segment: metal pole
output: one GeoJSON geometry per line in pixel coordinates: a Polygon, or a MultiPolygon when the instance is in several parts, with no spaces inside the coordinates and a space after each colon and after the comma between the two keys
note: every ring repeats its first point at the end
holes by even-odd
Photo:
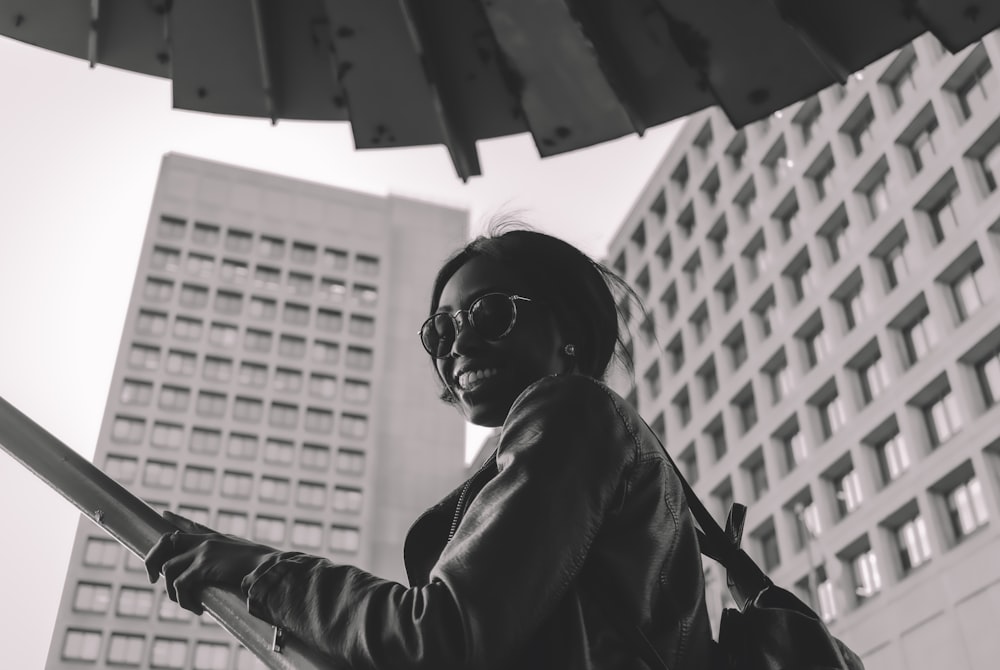
{"type": "MultiPolygon", "coordinates": [[[[176,529],[154,510],[6,401],[0,396],[0,447],[30,471],[74,505],[93,522],[138,557],[143,558],[161,535],[176,529]]],[[[224,628],[272,670],[328,670],[336,666],[326,657],[287,635],[278,649],[274,628],[249,614],[240,594],[216,587],[207,587],[200,596],[202,605],[224,628]]]]}

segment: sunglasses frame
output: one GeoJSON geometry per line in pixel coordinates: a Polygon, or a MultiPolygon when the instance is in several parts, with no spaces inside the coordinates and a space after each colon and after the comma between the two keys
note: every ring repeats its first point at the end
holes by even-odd
{"type": "MultiPolygon", "coordinates": [[[[532,298],[495,291],[480,296],[471,303],[468,309],[460,309],[453,312],[438,312],[431,315],[422,323],[418,333],[422,346],[429,355],[438,360],[453,357],[450,352],[443,356],[437,356],[434,352],[430,351],[424,341],[423,334],[425,327],[435,319],[441,316],[447,316],[452,320],[454,327],[454,336],[456,340],[463,327],[457,316],[464,313],[466,317],[465,321],[479,334],[477,327],[471,313],[478,303],[491,296],[502,296],[511,303],[512,314],[510,323],[504,332],[494,338],[486,338],[481,335],[486,341],[493,342],[501,340],[512,331],[517,322],[517,301],[533,302],[532,298]]],[[[455,346],[453,340],[451,348],[455,346]]]]}

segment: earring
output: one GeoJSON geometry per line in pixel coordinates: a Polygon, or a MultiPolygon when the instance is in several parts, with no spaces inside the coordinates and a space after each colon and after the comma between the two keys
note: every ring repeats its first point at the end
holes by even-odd
{"type": "Polygon", "coordinates": [[[571,344],[566,344],[563,348],[563,352],[568,356],[573,357],[575,356],[575,345],[571,344]]]}

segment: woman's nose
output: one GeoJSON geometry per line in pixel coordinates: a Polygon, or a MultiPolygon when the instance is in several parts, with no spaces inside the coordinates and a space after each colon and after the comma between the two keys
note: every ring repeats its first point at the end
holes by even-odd
{"type": "Polygon", "coordinates": [[[451,357],[455,357],[473,352],[485,342],[482,339],[468,321],[468,314],[463,311],[455,315],[456,325],[456,334],[451,351],[451,357]]]}

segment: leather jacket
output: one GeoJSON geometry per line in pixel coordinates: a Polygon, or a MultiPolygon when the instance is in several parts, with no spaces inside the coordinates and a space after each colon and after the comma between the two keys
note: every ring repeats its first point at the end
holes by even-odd
{"type": "Polygon", "coordinates": [[[710,665],[711,633],[705,606],[702,565],[695,529],[678,480],[653,434],[630,405],[599,381],[579,375],[545,377],[524,391],[510,410],[493,457],[464,484],[418,518],[407,535],[404,552],[410,587],[380,579],[362,570],[304,554],[275,552],[243,581],[250,613],[282,628],[351,669],[465,668],[574,669],[647,668],[628,630],[639,626],[670,670],[705,668],[710,665]]]}

